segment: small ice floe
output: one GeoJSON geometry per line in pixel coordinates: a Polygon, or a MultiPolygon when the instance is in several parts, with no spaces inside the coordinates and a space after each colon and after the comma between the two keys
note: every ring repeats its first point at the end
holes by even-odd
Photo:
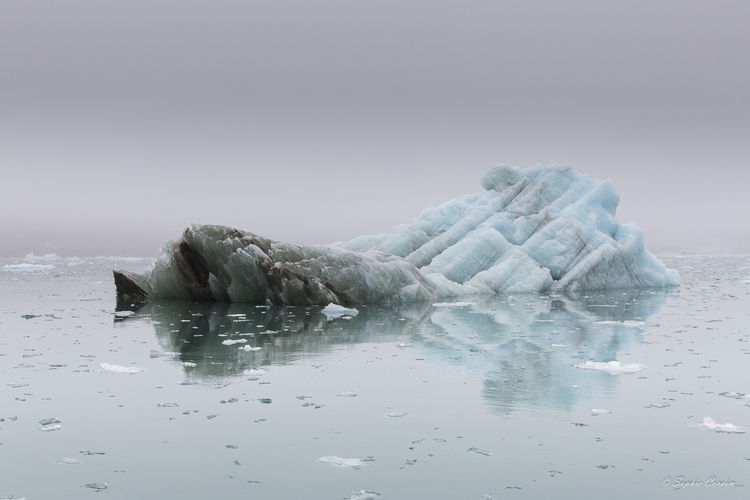
{"type": "Polygon", "coordinates": [[[355,397],[357,396],[356,392],[350,391],[347,391],[343,392],[337,393],[337,396],[346,397],[355,397]]]}
{"type": "Polygon", "coordinates": [[[53,417],[51,418],[44,419],[39,421],[39,424],[44,427],[55,424],[59,424],[63,422],[59,419],[60,418],[53,417]]]}
{"type": "Polygon", "coordinates": [[[401,349],[412,347],[413,347],[413,344],[407,343],[400,343],[395,346],[401,349]]]}
{"type": "Polygon", "coordinates": [[[252,347],[248,345],[244,345],[239,347],[240,350],[248,351],[260,351],[261,349],[261,347],[252,347]]]}
{"type": "Polygon", "coordinates": [[[108,487],[106,483],[96,482],[88,482],[90,483],[86,483],[82,486],[85,486],[87,488],[93,489],[98,492],[99,491],[106,490],[108,487]]]}
{"type": "Polygon", "coordinates": [[[432,306],[435,307],[469,307],[474,305],[474,303],[470,302],[443,302],[439,303],[433,303],[432,306]]]}
{"type": "Polygon", "coordinates": [[[491,456],[492,454],[490,451],[474,447],[472,447],[467,449],[467,452],[470,452],[479,454],[487,456],[491,456]]]}
{"type": "Polygon", "coordinates": [[[61,425],[59,424],[53,424],[51,425],[47,425],[40,428],[39,427],[39,431],[45,432],[49,432],[54,431],[61,429],[61,425]]]}
{"type": "Polygon", "coordinates": [[[604,409],[591,409],[591,415],[593,416],[597,416],[601,414],[611,414],[612,412],[608,410],[604,409]]]}
{"type": "Polygon", "coordinates": [[[122,311],[115,311],[114,314],[114,318],[117,319],[124,319],[126,318],[135,316],[135,311],[124,310],[122,311]]]}
{"type": "Polygon", "coordinates": [[[184,361],[186,362],[182,362],[182,366],[189,368],[196,367],[197,365],[196,363],[192,362],[184,361]]]}
{"type": "Polygon", "coordinates": [[[170,402],[166,402],[168,403],[156,403],[156,406],[159,407],[176,407],[180,406],[176,403],[170,402]]]}
{"type": "Polygon", "coordinates": [[[325,456],[318,459],[319,462],[331,464],[336,465],[342,467],[349,467],[354,469],[358,469],[364,465],[363,460],[356,458],[345,458],[337,456],[325,456]]]}
{"type": "Polygon", "coordinates": [[[328,322],[338,318],[346,316],[352,317],[356,316],[360,312],[356,309],[350,308],[346,308],[342,306],[331,303],[321,310],[322,313],[326,315],[328,322]]]}
{"type": "Polygon", "coordinates": [[[79,460],[74,458],[70,458],[67,457],[56,460],[56,463],[69,464],[79,464],[82,462],[79,460]]]}
{"type": "Polygon", "coordinates": [[[244,375],[258,376],[262,376],[267,372],[263,369],[258,368],[260,369],[250,369],[243,371],[244,375]]]}
{"type": "Polygon", "coordinates": [[[229,339],[222,341],[222,345],[231,345],[239,343],[246,343],[247,341],[247,339],[238,339],[236,340],[229,339]]]}
{"type": "Polygon", "coordinates": [[[382,496],[378,492],[367,490],[361,490],[359,491],[355,491],[350,494],[347,500],[387,500],[387,498],[382,496]]]}
{"type": "Polygon", "coordinates": [[[750,406],[750,395],[743,393],[727,392],[723,392],[718,395],[742,401],[746,406],[750,406]]]}
{"type": "Polygon", "coordinates": [[[574,367],[578,368],[594,370],[601,370],[613,375],[626,374],[632,374],[643,370],[648,367],[640,363],[626,364],[622,364],[618,361],[600,362],[587,361],[585,362],[574,365],[574,367]]]}
{"type": "Polygon", "coordinates": [[[395,418],[399,418],[404,417],[408,415],[408,413],[404,412],[390,412],[385,415],[388,417],[395,418]]]}
{"type": "Polygon", "coordinates": [[[117,365],[113,365],[106,363],[100,363],[100,371],[110,373],[122,373],[133,374],[143,371],[145,369],[133,366],[128,367],[117,365]]]}
{"type": "Polygon", "coordinates": [[[719,424],[709,417],[704,417],[702,424],[702,427],[709,430],[713,430],[719,433],[736,433],[741,434],[746,432],[741,428],[736,426],[730,423],[719,424]]]}

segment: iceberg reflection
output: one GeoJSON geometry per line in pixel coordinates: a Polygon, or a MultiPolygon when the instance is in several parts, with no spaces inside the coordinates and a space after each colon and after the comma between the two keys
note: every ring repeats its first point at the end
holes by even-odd
{"type": "Polygon", "coordinates": [[[118,321],[118,326],[126,327],[133,321],[145,321],[152,324],[163,352],[151,353],[183,364],[186,378],[197,383],[216,383],[216,378],[245,376],[247,370],[298,363],[307,360],[315,362],[358,344],[390,342],[413,353],[415,358],[426,363],[453,368],[483,380],[483,398],[492,411],[504,414],[520,407],[569,408],[579,400],[613,393],[620,376],[597,370],[584,370],[573,366],[587,361],[635,363],[641,360],[630,356],[638,347],[652,317],[659,313],[666,300],[678,292],[659,290],[617,290],[576,295],[532,294],[475,297],[452,303],[418,303],[395,306],[359,306],[358,314],[329,319],[318,306],[301,307],[270,307],[236,303],[196,302],[173,300],[151,300],[137,304],[120,301],[118,311],[132,310],[136,314],[118,321]]]}

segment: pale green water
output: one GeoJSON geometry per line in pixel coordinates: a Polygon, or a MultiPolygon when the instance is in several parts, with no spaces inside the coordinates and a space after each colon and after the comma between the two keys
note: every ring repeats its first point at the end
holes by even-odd
{"type": "Polygon", "coordinates": [[[464,306],[360,307],[358,316],[328,321],[318,308],[261,308],[245,305],[153,301],[142,305],[116,304],[111,267],[141,268],[149,262],[106,259],[35,260],[26,262],[53,267],[31,270],[16,268],[24,259],[0,259],[0,494],[25,499],[109,498],[254,498],[347,499],[354,491],[371,490],[388,499],[577,498],[657,498],[745,498],[747,487],[705,486],[711,476],[750,485],[750,445],[748,434],[718,433],[701,427],[703,418],[750,428],[750,407],[722,392],[750,393],[750,260],[745,256],[666,256],[667,264],[680,270],[684,282],[678,291],[616,291],[584,297],[537,295],[464,299],[464,306]],[[646,364],[646,370],[621,376],[573,366],[588,360],[646,364]],[[681,476],[704,483],[675,491],[661,482],[681,476]],[[132,374],[101,371],[101,363],[146,370],[132,374]],[[322,457],[360,459],[358,468],[334,465],[322,457]],[[41,432],[40,420],[57,417],[59,429],[41,432]],[[115,321],[115,310],[134,310],[134,316],[115,321]],[[81,461],[73,464],[56,462],[64,457],[81,461]],[[99,492],[85,484],[107,484],[99,492]],[[612,412],[593,415],[592,408],[612,412]],[[247,340],[227,346],[226,340],[247,340]]]}

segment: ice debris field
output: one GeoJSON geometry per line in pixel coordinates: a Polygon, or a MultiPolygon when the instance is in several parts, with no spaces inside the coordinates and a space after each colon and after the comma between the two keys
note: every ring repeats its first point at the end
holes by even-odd
{"type": "Polygon", "coordinates": [[[627,500],[635,498],[745,499],[750,467],[750,329],[750,256],[686,254],[659,256],[682,274],[680,287],[483,295],[397,305],[278,306],[198,300],[118,300],[110,280],[112,266],[140,272],[154,261],[146,259],[36,257],[0,258],[0,461],[0,499],[84,498],[222,498],[348,500],[553,498],[627,500]]]}
{"type": "Polygon", "coordinates": [[[365,304],[429,301],[481,294],[587,290],[671,286],[680,283],[677,271],[668,269],[645,248],[643,231],[634,223],[623,224],[614,219],[619,197],[611,181],[597,181],[564,165],[538,166],[523,169],[503,165],[492,168],[480,181],[485,193],[468,195],[426,210],[411,223],[398,226],[390,233],[362,237],[330,245],[301,246],[274,241],[245,231],[214,225],[195,225],[185,230],[182,236],[165,244],[153,268],[144,274],[115,270],[115,281],[119,296],[195,299],[277,305],[340,305],[346,307],[365,304]]]}

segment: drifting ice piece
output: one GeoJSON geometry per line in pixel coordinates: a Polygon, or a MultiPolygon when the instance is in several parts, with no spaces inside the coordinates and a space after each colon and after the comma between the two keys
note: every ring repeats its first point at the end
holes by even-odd
{"type": "Polygon", "coordinates": [[[148,296],[285,305],[338,305],[350,307],[363,303],[398,303],[456,297],[474,294],[676,286],[680,280],[676,271],[668,269],[645,248],[643,232],[635,223],[621,224],[614,217],[619,198],[610,181],[597,181],[566,166],[539,166],[523,169],[499,165],[488,172],[480,182],[487,192],[450,201],[438,207],[427,209],[410,224],[398,226],[390,233],[358,237],[351,241],[325,246],[300,246],[273,241],[254,234],[220,226],[194,225],[179,238],[165,244],[151,272],[145,275],[114,271],[118,295],[140,297],[148,296]]]}

